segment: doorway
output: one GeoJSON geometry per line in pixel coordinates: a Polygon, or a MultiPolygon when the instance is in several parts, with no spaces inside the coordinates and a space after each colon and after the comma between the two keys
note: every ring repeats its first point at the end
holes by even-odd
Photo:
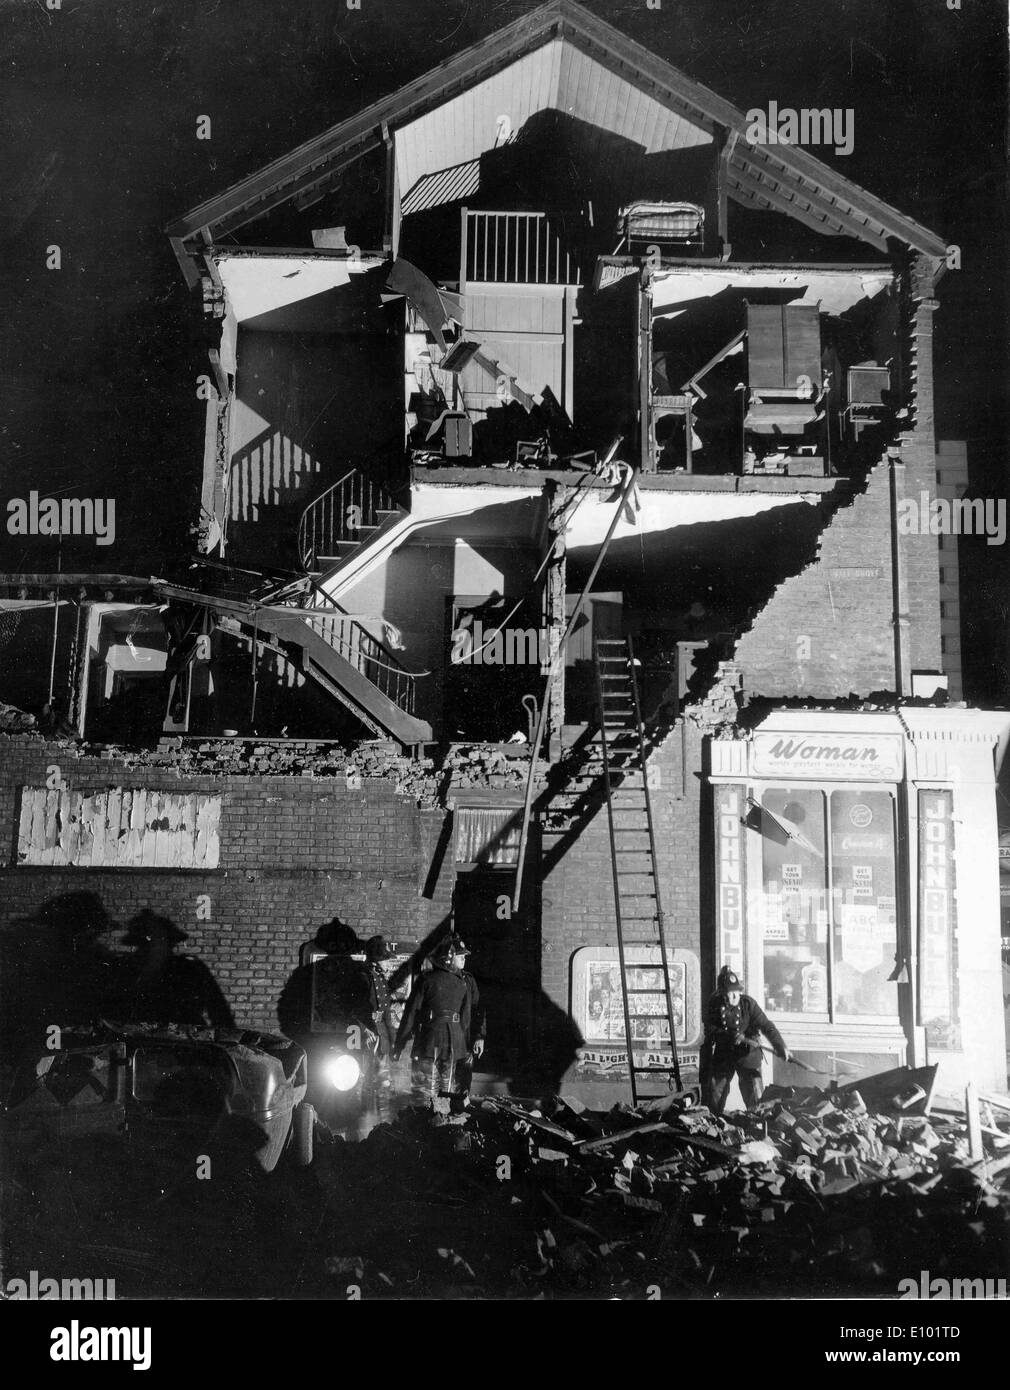
{"type": "Polygon", "coordinates": [[[529,864],[522,904],[514,914],[511,907],[515,886],[515,869],[458,865],[453,902],[454,928],[471,950],[467,967],[476,979],[486,1022],[486,1049],[478,1069],[508,1078],[531,1071],[537,1024],[537,1003],[540,992],[540,917],[535,865],[529,864]]]}

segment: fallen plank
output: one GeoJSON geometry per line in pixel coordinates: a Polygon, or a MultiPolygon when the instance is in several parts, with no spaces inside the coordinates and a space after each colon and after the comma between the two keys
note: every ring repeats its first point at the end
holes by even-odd
{"type": "Polygon", "coordinates": [[[562,1127],[526,1111],[521,1107],[500,1097],[484,1095],[481,1099],[481,1105],[498,1109],[509,1115],[568,1143],[575,1144],[579,1142],[574,1134],[562,1127]]]}
{"type": "MultiPolygon", "coordinates": [[[[740,1158],[740,1150],[707,1138],[690,1134],[670,1130],[668,1137],[676,1142],[690,1145],[726,1157],[740,1158]]],[[[678,1164],[682,1161],[678,1158],[651,1165],[654,1172],[663,1171],[667,1168],[678,1164]]]]}
{"type": "Polygon", "coordinates": [[[998,1174],[1010,1168],[1010,1156],[996,1160],[989,1157],[985,1157],[967,1165],[968,1170],[990,1180],[998,1174]]]}
{"type": "Polygon", "coordinates": [[[937,1064],[919,1068],[902,1067],[836,1086],[835,1095],[858,1090],[866,1105],[871,1108],[893,1101],[912,1086],[920,1086],[925,1093],[924,1097],[912,1105],[907,1113],[929,1114],[939,1069],[937,1064]]]}
{"type": "Polygon", "coordinates": [[[1003,1110],[1010,1111],[1010,1097],[1005,1096],[1001,1097],[991,1093],[979,1093],[979,1099],[991,1105],[1003,1110]]]}
{"type": "Polygon", "coordinates": [[[648,1123],[616,1132],[601,1137],[577,1141],[577,1146],[581,1152],[590,1152],[607,1147],[613,1144],[633,1139],[648,1133],[662,1131],[669,1131],[670,1127],[665,1121],[648,1123]]]}

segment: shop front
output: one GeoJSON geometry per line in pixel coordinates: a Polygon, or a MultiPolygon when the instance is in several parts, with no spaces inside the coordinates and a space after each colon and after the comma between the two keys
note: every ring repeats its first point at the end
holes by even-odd
{"type": "MultiPolygon", "coordinates": [[[[794,1054],[819,1072],[821,1084],[899,1065],[941,1064],[939,1088],[955,1092],[970,1077],[986,1088],[1006,1089],[1001,984],[995,776],[1006,739],[1010,716],[981,711],[916,708],[886,713],[776,712],[745,739],[714,740],[711,746],[715,860],[716,966],[730,964],[782,1032],[794,1054]]],[[[797,1070],[776,1064],[775,1080],[797,1083],[797,1070]]]]}

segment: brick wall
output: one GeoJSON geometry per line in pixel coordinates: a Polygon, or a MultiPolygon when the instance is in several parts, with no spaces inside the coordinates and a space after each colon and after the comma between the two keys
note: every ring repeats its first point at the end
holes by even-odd
{"type": "MultiPolygon", "coordinates": [[[[614,896],[606,806],[601,803],[589,817],[575,821],[581,829],[576,839],[570,833],[546,834],[543,839],[542,938],[542,990],[561,1009],[569,1009],[572,957],[582,946],[617,946],[614,896]]],[[[671,734],[650,755],[649,762],[658,785],[650,787],[656,839],[657,860],[668,947],[699,951],[712,934],[701,865],[703,812],[701,776],[703,731],[689,721],[677,724],[671,734]]],[[[564,798],[555,798],[551,808],[557,808],[564,798]]],[[[702,959],[703,976],[710,963],[702,959]]]]}
{"type": "Polygon", "coordinates": [[[73,749],[31,738],[0,738],[0,824],[5,827],[6,847],[0,872],[0,930],[5,948],[2,993],[8,1001],[18,982],[19,952],[37,950],[43,926],[24,927],[46,903],[72,892],[96,894],[110,920],[100,945],[119,952],[128,919],[145,908],[168,918],[188,935],[181,949],[207,963],[240,1025],[277,1029],[276,1003],[286,979],[298,962],[298,947],[335,914],[365,937],[380,931],[392,937],[421,939],[446,915],[451,895],[451,866],[447,863],[430,899],[423,897],[444,817],[443,811],[420,809],[386,779],[362,777],[361,790],[349,789],[344,776],[193,775],[167,769],[137,768],[120,757],[77,757],[73,749]],[[20,786],[45,785],[47,767],[56,764],[68,788],[90,791],[111,787],[218,793],[222,796],[220,868],[207,872],[159,869],[123,870],[20,868],[13,865],[20,786]],[[198,897],[209,897],[209,920],[198,919],[198,897]]]}
{"type": "Polygon", "coordinates": [[[734,659],[742,671],[746,695],[842,697],[894,689],[893,596],[891,555],[889,467],[885,459],[872,470],[865,490],[837,512],[820,538],[817,558],[810,566],[781,585],[737,645],[734,659]]]}

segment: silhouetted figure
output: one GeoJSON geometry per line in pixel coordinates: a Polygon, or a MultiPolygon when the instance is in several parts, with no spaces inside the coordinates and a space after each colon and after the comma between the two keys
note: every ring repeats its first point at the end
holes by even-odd
{"type": "Polygon", "coordinates": [[[336,917],[317,928],[313,941],[302,947],[302,961],[285,983],[277,1007],[278,1021],[282,1032],[291,1039],[301,1041],[310,1038],[312,1031],[312,995],[314,967],[308,963],[310,954],[321,951],[334,956],[349,956],[363,950],[364,946],[353,929],[336,917]]]}
{"type": "Polygon", "coordinates": [[[576,1061],[578,1050],[585,1041],[577,1025],[568,1013],[541,991],[537,1006],[538,1020],[535,1046],[516,1070],[513,1079],[513,1090],[519,1094],[560,1094],[566,1074],[576,1061]]]}
{"type": "Polygon", "coordinates": [[[20,920],[4,934],[1,973],[3,996],[3,1037],[9,1055],[45,1039],[45,1029],[54,1025],[64,1028],[94,1023],[109,1013],[115,999],[116,981],[115,957],[100,944],[100,938],[114,926],[100,898],[92,892],[78,891],[45,901],[34,915],[20,920]]]}
{"type": "Polygon", "coordinates": [[[134,955],[123,962],[115,1016],[117,1020],[195,1026],[234,1027],[233,1014],[206,964],[194,957],[176,953],[176,947],[187,938],[185,933],[169,920],[146,909],[131,920],[123,944],[137,947],[134,955]]]}

